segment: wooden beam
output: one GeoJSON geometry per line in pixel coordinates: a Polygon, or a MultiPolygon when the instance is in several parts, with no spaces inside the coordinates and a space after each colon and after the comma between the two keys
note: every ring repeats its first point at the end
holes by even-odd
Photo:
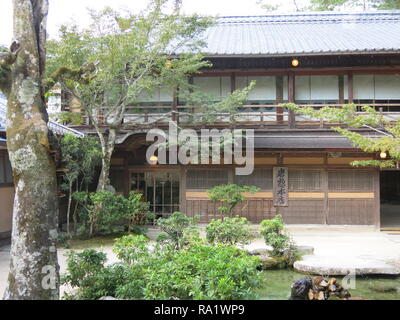
{"type": "Polygon", "coordinates": [[[353,83],[353,73],[349,73],[348,76],[348,103],[351,104],[354,102],[354,90],[353,83]]]}
{"type": "Polygon", "coordinates": [[[339,95],[339,104],[344,104],[344,77],[343,75],[339,75],[338,78],[339,95]]]}

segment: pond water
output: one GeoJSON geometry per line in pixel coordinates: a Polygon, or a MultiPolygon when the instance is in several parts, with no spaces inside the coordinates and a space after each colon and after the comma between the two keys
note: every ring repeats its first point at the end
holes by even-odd
{"type": "MultiPolygon", "coordinates": [[[[365,277],[357,276],[355,282],[355,289],[348,289],[353,297],[359,297],[370,300],[400,300],[400,277],[374,277],[376,276],[365,277]]],[[[265,287],[259,291],[260,298],[263,300],[287,300],[290,296],[291,286],[294,281],[309,276],[290,270],[268,270],[263,272],[265,279],[265,287]]],[[[336,277],[341,284],[343,277],[336,277]]]]}

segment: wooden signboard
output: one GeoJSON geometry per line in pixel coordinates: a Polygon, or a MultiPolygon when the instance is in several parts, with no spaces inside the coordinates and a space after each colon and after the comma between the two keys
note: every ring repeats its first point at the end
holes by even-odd
{"type": "Polygon", "coordinates": [[[276,207],[287,207],[288,205],[288,197],[289,193],[288,186],[288,168],[286,167],[274,167],[273,172],[273,193],[274,197],[273,199],[275,208],[276,207]]]}

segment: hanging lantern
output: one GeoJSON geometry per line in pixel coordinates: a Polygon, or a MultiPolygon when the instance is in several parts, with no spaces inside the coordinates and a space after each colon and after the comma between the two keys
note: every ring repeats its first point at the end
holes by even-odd
{"type": "Polygon", "coordinates": [[[150,164],[152,165],[156,165],[158,162],[158,157],[154,155],[152,156],[151,156],[149,160],[150,160],[150,164]]]}
{"type": "Polygon", "coordinates": [[[293,67],[298,67],[300,63],[298,59],[295,58],[291,61],[293,62],[291,63],[293,67]]]}
{"type": "Polygon", "coordinates": [[[386,159],[387,157],[387,153],[384,151],[383,150],[380,154],[380,158],[382,159],[386,159]]]}

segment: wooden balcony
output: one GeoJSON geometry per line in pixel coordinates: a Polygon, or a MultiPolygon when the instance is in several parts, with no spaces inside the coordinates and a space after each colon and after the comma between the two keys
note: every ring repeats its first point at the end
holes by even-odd
{"type": "MultiPolygon", "coordinates": [[[[183,127],[188,126],[197,128],[208,127],[253,128],[295,128],[299,129],[316,128],[327,128],[335,124],[303,115],[295,114],[280,105],[244,105],[238,110],[240,111],[237,115],[233,116],[227,113],[222,113],[214,114],[214,121],[210,122],[201,121],[203,117],[193,107],[187,106],[151,106],[129,107],[126,112],[123,122],[123,129],[128,130],[152,127],[164,127],[168,126],[169,121],[175,121],[183,127]]],[[[400,119],[400,104],[368,104],[377,110],[389,121],[396,121],[400,119]]],[[[339,108],[343,105],[337,104],[299,105],[301,107],[312,107],[314,108],[331,107],[339,108]]],[[[100,115],[100,123],[105,126],[106,125],[100,115]]],[[[356,105],[359,110],[365,105],[356,105]]]]}

